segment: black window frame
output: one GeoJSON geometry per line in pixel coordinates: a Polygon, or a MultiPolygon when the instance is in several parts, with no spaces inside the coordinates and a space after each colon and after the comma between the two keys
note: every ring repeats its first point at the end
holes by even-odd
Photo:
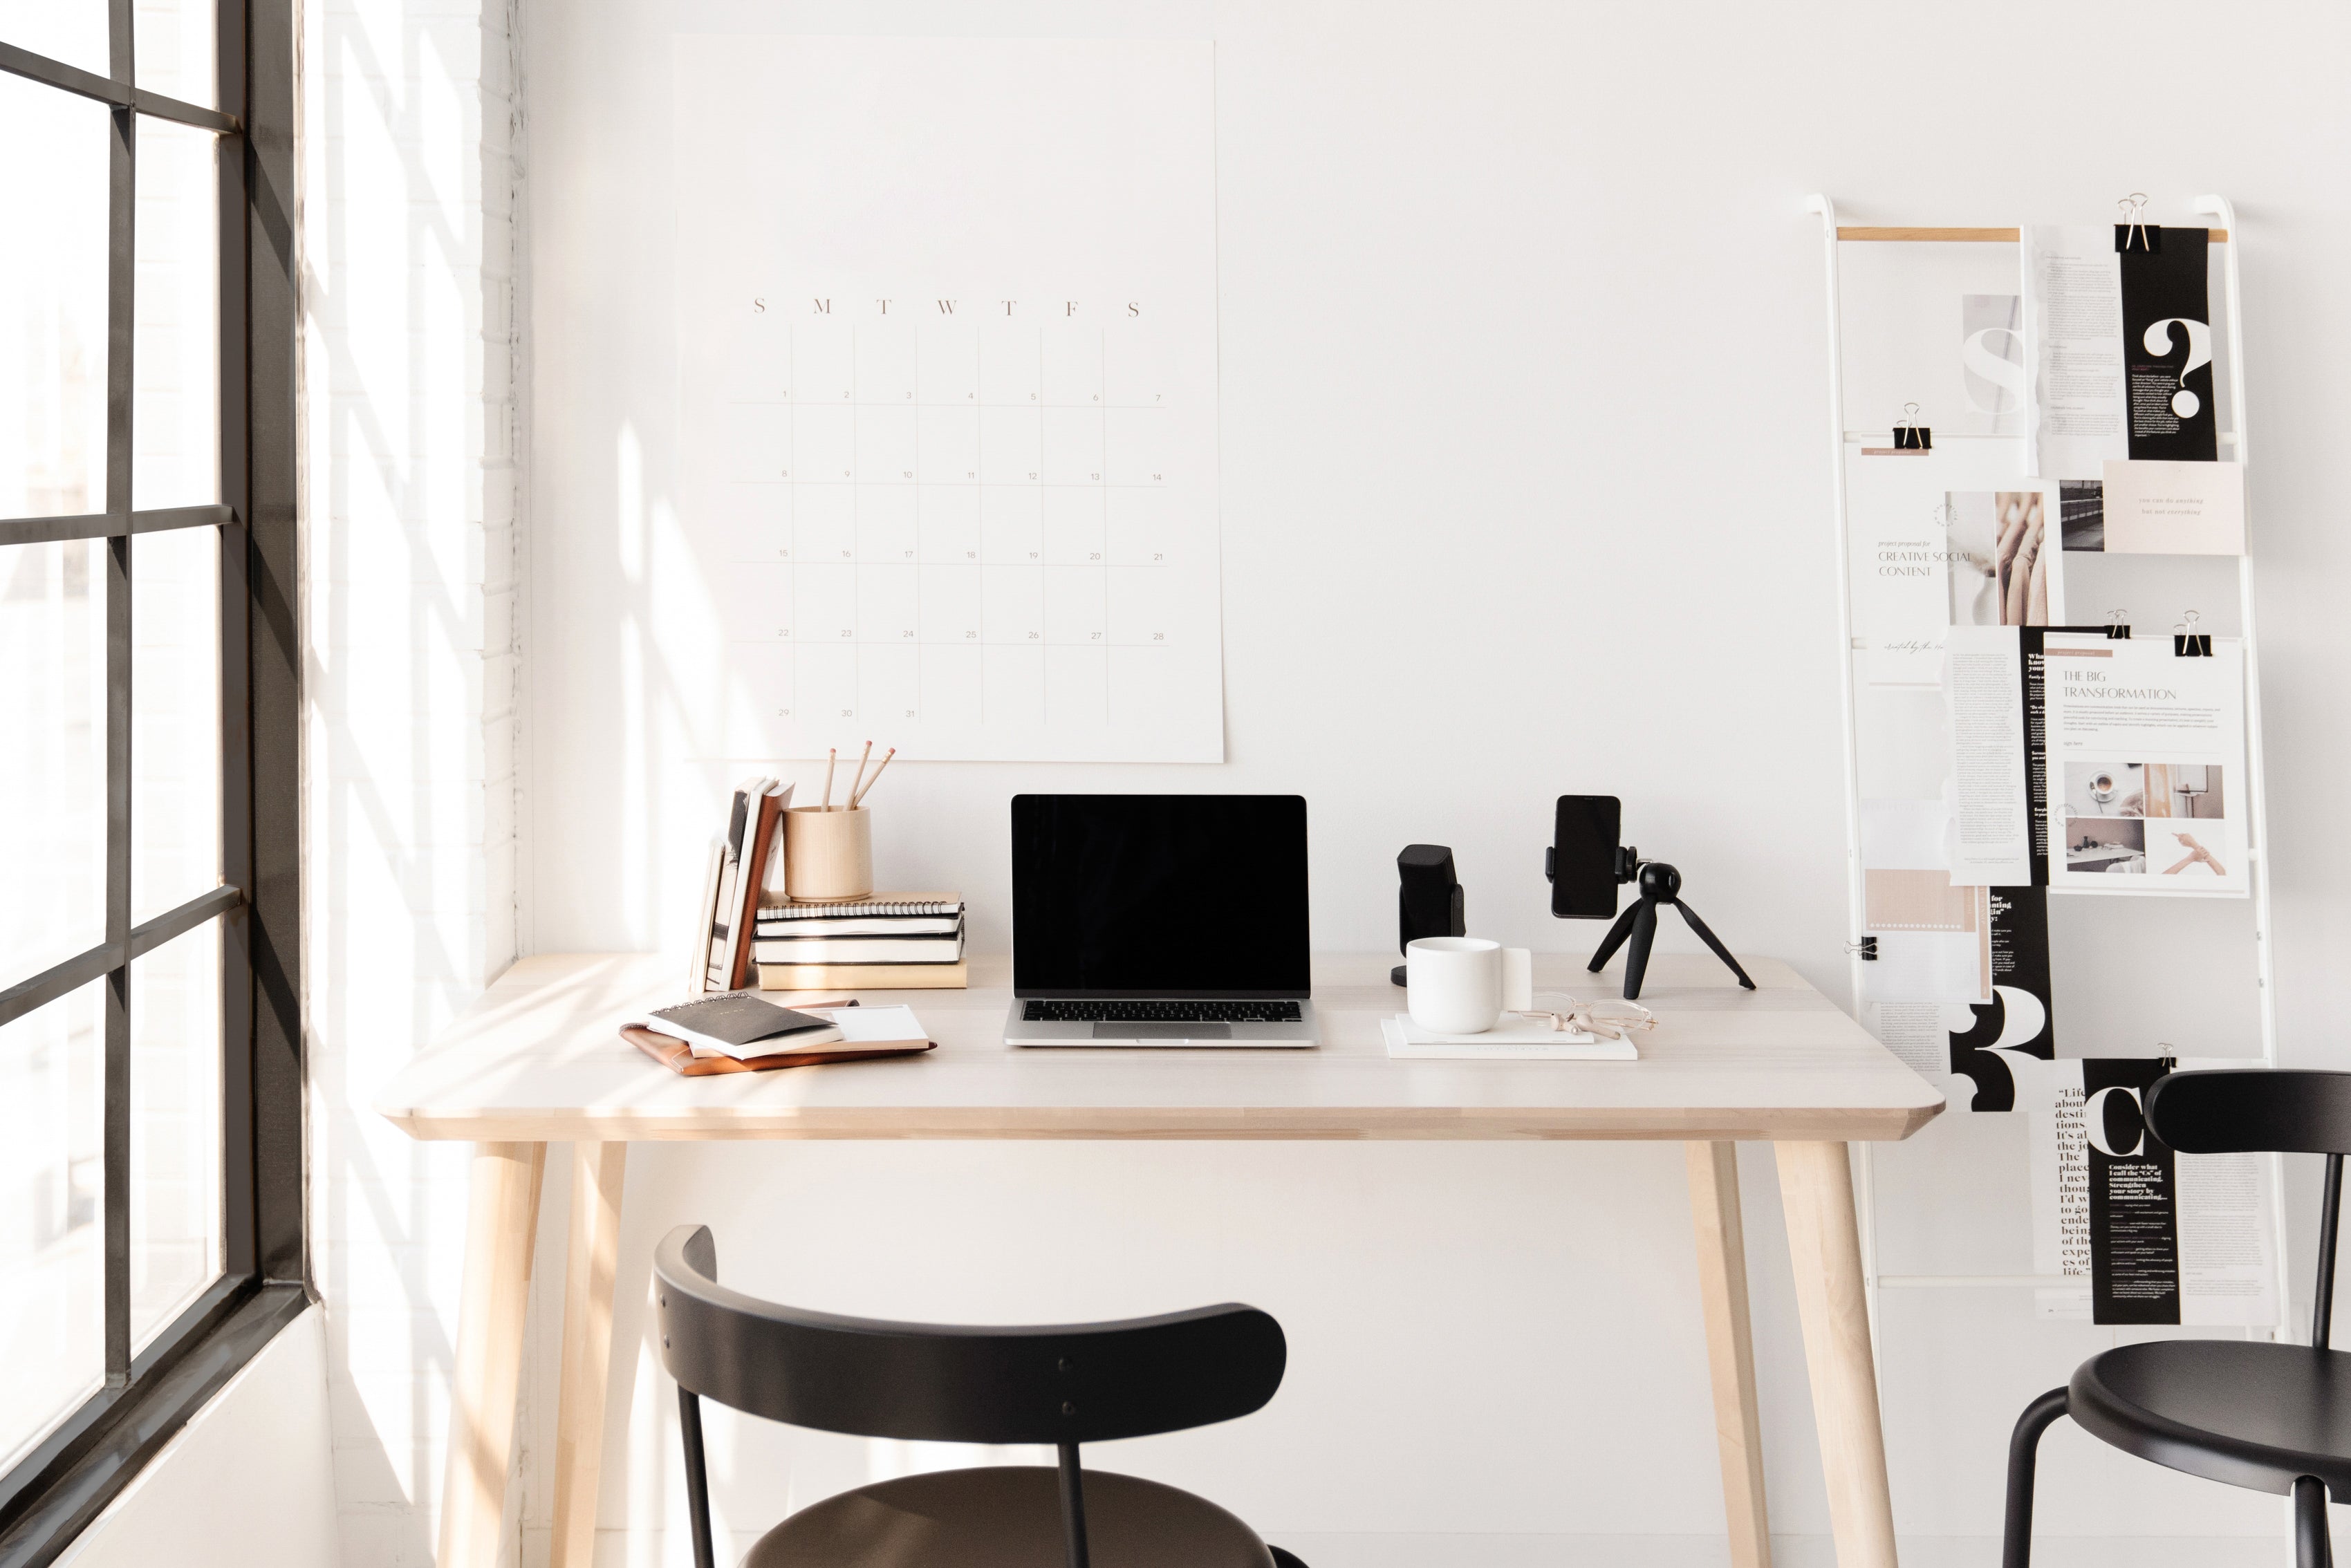
{"type": "Polygon", "coordinates": [[[0,1568],[38,1568],[52,1562],[209,1398],[310,1301],[305,1233],[299,902],[299,638],[296,591],[297,286],[294,0],[216,0],[216,110],[178,101],[136,85],[132,0],[107,0],[110,69],[102,76],[0,42],[0,72],[110,106],[106,512],[78,516],[0,519],[0,545],[106,539],[106,926],[99,945],[0,990],[0,1025],[95,982],[103,982],[103,1385],[0,1479],[0,1568]],[[146,952],[207,922],[218,922],[221,955],[223,1274],[134,1356],[131,1334],[129,1195],[131,965],[146,952]],[[220,571],[222,885],[143,923],[131,924],[131,555],[138,534],[193,527],[217,531],[220,571]],[[131,474],[135,162],[141,118],[200,128],[218,136],[220,500],[216,505],[133,511],[131,474]]]}

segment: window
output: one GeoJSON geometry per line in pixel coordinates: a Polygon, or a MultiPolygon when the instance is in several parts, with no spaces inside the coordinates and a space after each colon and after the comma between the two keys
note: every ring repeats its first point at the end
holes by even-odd
{"type": "Polygon", "coordinates": [[[172,1433],[307,1301],[302,1229],[294,574],[294,341],[291,0],[0,0],[0,141],[19,152],[0,168],[0,1565],[50,1563],[172,1433]]]}

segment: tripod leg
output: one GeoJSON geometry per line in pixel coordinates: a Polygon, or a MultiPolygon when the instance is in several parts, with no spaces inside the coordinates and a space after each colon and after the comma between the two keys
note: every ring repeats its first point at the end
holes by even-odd
{"type": "Polygon", "coordinates": [[[1642,905],[1637,901],[1635,905],[1627,908],[1619,915],[1588,965],[1588,972],[1599,973],[1630,936],[1642,905]]]}
{"type": "Polygon", "coordinates": [[[1629,1000],[1637,999],[1641,990],[1657,923],[1656,904],[1645,898],[1635,910],[1635,918],[1626,966],[1623,997],[1629,1000]]]}
{"type": "Polygon", "coordinates": [[[1756,986],[1727,948],[1687,904],[1677,902],[1677,905],[1686,922],[1702,940],[1735,974],[1743,988],[1754,991],[1756,986]]]}

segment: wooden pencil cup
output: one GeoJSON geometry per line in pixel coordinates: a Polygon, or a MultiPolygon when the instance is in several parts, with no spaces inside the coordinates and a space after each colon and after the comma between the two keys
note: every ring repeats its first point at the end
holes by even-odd
{"type": "Polygon", "coordinates": [[[785,811],[786,892],[792,900],[826,901],[862,898],[872,891],[871,812],[863,807],[829,810],[822,808],[793,807],[785,811]]]}

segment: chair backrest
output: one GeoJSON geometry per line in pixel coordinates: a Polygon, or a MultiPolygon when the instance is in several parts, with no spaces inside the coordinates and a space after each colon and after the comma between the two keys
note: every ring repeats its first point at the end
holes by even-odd
{"type": "Polygon", "coordinates": [[[2329,1345],[2345,1154],[2351,1151],[2351,1072],[2269,1069],[2232,1069],[2169,1073],[2156,1082],[2146,1099],[2147,1125],[2160,1142],[2183,1154],[2314,1153],[2326,1155],[2311,1343],[2322,1350],[2329,1345]]]}
{"type": "Polygon", "coordinates": [[[2255,1068],[2175,1072],[2157,1080],[2147,1100],[2147,1123],[2161,1142],[2178,1151],[2195,1154],[2252,1152],[2351,1154],[2351,1072],[2255,1068]]]}
{"type": "Polygon", "coordinates": [[[1036,1327],[952,1326],[862,1319],[801,1311],[753,1298],[717,1284],[715,1241],[705,1227],[679,1227],[662,1240],[655,1256],[657,1310],[664,1364],[684,1390],[760,1416],[806,1427],[872,1437],[994,1444],[1072,1444],[1180,1430],[1248,1415],[1267,1404],[1281,1384],[1287,1346],[1278,1322],[1260,1310],[1234,1303],[1122,1322],[1036,1327]]]}

